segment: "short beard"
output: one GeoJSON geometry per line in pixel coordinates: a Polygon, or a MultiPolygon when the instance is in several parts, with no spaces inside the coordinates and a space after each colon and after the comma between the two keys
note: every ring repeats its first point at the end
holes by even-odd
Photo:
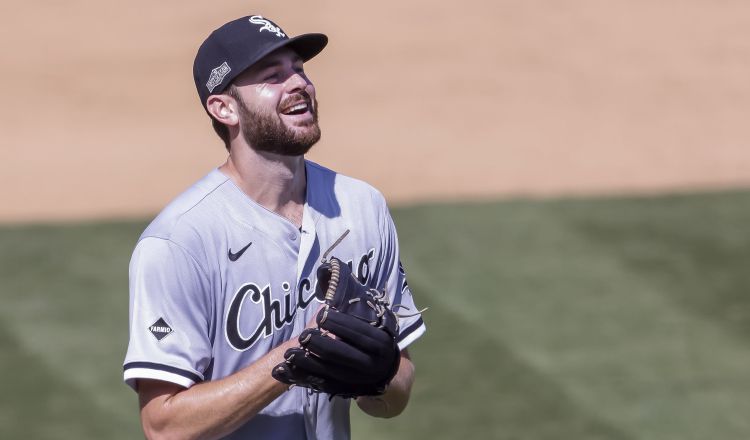
{"type": "MultiPolygon", "coordinates": [[[[315,99],[312,112],[313,118],[311,129],[301,134],[286,126],[277,114],[273,114],[252,110],[248,107],[242,98],[238,95],[233,97],[238,101],[241,127],[243,136],[248,145],[256,151],[265,152],[286,156],[300,156],[306,154],[321,137],[321,133],[318,123],[318,103],[315,99]]],[[[303,91],[303,95],[309,102],[309,96],[303,91]]]]}

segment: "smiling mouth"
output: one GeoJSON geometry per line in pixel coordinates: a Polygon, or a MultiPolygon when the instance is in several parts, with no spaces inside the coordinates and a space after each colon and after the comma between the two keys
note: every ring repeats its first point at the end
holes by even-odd
{"type": "Polygon", "coordinates": [[[287,115],[298,115],[306,113],[310,110],[310,108],[307,102],[301,102],[287,107],[280,113],[287,115]]]}
{"type": "Polygon", "coordinates": [[[291,96],[287,97],[287,99],[281,102],[279,114],[280,113],[287,116],[302,115],[308,114],[314,116],[315,110],[311,96],[304,91],[302,91],[291,96]]]}

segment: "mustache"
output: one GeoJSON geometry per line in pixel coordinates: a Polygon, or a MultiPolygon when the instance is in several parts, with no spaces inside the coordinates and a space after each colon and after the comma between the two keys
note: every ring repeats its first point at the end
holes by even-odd
{"type": "Polygon", "coordinates": [[[317,106],[310,96],[306,91],[303,90],[299,92],[286,98],[280,102],[279,106],[279,110],[282,111],[290,107],[304,102],[309,106],[312,112],[315,112],[317,106]]]}

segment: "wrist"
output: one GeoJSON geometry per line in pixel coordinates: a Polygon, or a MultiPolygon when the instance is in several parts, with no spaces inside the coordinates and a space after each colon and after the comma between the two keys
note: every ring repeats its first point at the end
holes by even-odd
{"type": "Polygon", "coordinates": [[[381,396],[361,396],[356,398],[356,402],[360,409],[369,415],[375,417],[390,417],[390,407],[386,399],[381,396]]]}

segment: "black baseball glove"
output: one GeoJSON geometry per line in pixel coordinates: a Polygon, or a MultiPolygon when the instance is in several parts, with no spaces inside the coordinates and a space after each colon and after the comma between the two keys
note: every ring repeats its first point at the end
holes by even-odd
{"type": "Polygon", "coordinates": [[[367,288],[358,281],[347,264],[334,257],[319,267],[317,274],[316,296],[325,303],[315,318],[318,328],[306,328],[298,338],[301,347],[286,350],[285,361],[273,368],[272,376],[283,383],[304,387],[317,391],[345,397],[370,396],[383,394],[398,370],[400,359],[400,352],[396,342],[398,331],[398,322],[389,305],[386,293],[367,288]]]}

